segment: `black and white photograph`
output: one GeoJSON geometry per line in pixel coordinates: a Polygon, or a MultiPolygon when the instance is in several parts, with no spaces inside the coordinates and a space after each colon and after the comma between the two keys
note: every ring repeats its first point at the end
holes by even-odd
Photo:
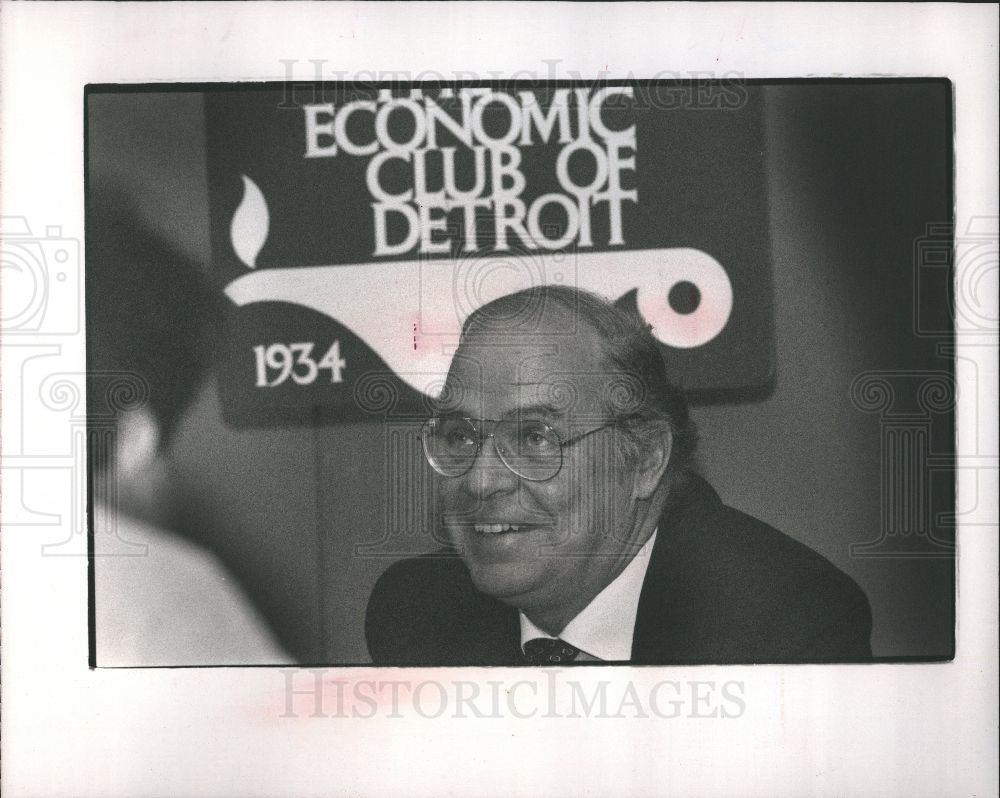
{"type": "Polygon", "coordinates": [[[461,85],[306,84],[142,87],[94,86],[87,93],[87,311],[91,436],[105,447],[94,458],[94,655],[97,666],[278,664],[495,665],[614,662],[645,665],[948,660],[954,655],[954,363],[952,307],[952,86],[947,80],[723,81],[461,85]]]}
{"type": "Polygon", "coordinates": [[[998,14],[997,4],[745,3],[0,2],[0,790],[15,797],[431,796],[980,796],[998,794],[997,538],[998,14]]]}

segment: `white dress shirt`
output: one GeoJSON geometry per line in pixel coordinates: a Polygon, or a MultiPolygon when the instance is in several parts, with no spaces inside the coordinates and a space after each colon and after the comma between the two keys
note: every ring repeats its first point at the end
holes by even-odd
{"type": "MultiPolygon", "coordinates": [[[[627,661],[631,659],[632,644],[640,594],[657,533],[655,529],[652,535],[618,576],[597,595],[587,606],[564,627],[558,638],[579,649],[582,653],[576,659],[581,662],[590,659],[613,661],[627,661]]],[[[542,637],[556,639],[539,628],[526,616],[519,612],[522,651],[526,641],[542,637]]]]}

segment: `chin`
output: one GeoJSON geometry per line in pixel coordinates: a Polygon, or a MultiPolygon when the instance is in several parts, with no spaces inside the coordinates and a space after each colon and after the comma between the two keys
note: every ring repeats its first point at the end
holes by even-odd
{"type": "Polygon", "coordinates": [[[539,576],[532,564],[522,562],[486,563],[467,558],[465,561],[476,588],[481,592],[503,601],[507,602],[536,588],[539,582],[539,576]]]}

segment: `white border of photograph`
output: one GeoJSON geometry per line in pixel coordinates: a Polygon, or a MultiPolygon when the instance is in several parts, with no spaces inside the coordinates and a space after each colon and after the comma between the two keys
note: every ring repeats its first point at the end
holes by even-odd
{"type": "MultiPolygon", "coordinates": [[[[956,106],[957,235],[976,223],[993,239],[993,294],[957,300],[984,303],[966,317],[993,320],[958,332],[959,480],[958,649],[953,664],[579,669],[575,671],[343,669],[306,670],[259,668],[98,670],[89,669],[84,470],[72,417],[54,427],[36,379],[84,372],[82,278],[68,290],[51,285],[52,322],[36,334],[7,335],[3,341],[2,774],[4,794],[15,796],[370,796],[566,795],[995,795],[997,759],[997,438],[996,433],[997,7],[933,4],[421,4],[259,3],[4,3],[0,9],[0,210],[27,220],[35,236],[81,242],[83,238],[83,87],[89,83],[162,83],[332,79],[581,78],[932,76],[953,80],[956,106]],[[569,718],[565,704],[572,688],[592,694],[608,683],[609,717],[569,718]],[[699,682],[731,687],[720,709],[702,701],[699,682]],[[461,699],[493,682],[498,710],[461,699]],[[36,508],[30,519],[9,514],[21,506],[36,508]],[[315,701],[317,677],[330,704],[315,701]],[[46,544],[60,544],[58,556],[42,556],[46,544]],[[344,712],[336,697],[353,696],[344,712]]],[[[31,299],[2,292],[5,311],[31,299]]]]}

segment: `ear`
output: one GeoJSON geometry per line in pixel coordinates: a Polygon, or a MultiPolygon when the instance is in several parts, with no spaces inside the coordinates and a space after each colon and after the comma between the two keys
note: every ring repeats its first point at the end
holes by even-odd
{"type": "Polygon", "coordinates": [[[641,457],[633,480],[633,498],[637,500],[647,500],[651,498],[661,482],[669,462],[672,451],[672,433],[668,428],[662,435],[656,436],[655,440],[651,441],[647,450],[641,457]]]}
{"type": "Polygon", "coordinates": [[[140,477],[149,470],[158,453],[160,438],[159,427],[150,410],[144,406],[124,415],[117,426],[116,457],[116,466],[119,473],[125,479],[133,480],[140,477]]]}

